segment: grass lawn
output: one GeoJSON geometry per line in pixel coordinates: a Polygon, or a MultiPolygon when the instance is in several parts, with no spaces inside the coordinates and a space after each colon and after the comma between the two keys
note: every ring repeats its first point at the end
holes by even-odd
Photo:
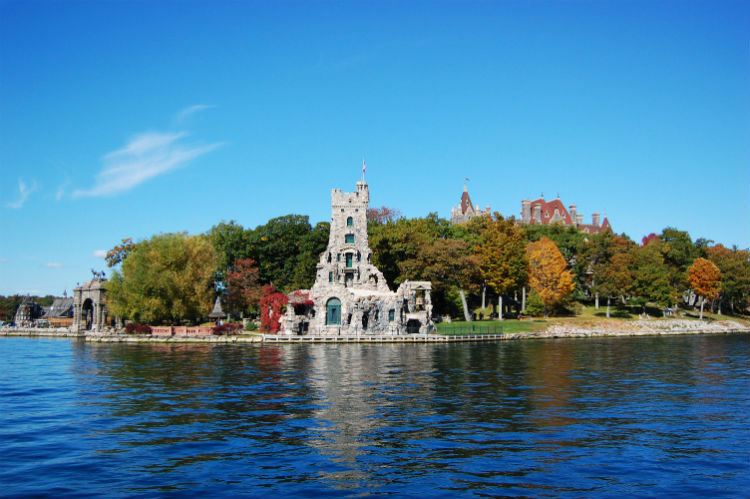
{"type": "MultiPolygon", "coordinates": [[[[454,335],[461,334],[485,334],[498,332],[501,326],[503,333],[532,332],[545,330],[549,325],[566,325],[586,329],[595,329],[616,330],[627,326],[629,322],[641,319],[642,307],[610,306],[610,319],[606,318],[606,304],[600,304],[599,310],[591,305],[582,307],[577,315],[527,319],[520,321],[515,319],[474,321],[470,322],[456,321],[449,323],[440,323],[436,325],[438,334],[454,335]]],[[[647,307],[646,312],[650,319],[665,320],[673,319],[688,320],[698,320],[699,310],[680,310],[679,315],[663,318],[662,309],[647,307]]],[[[735,316],[712,314],[704,310],[704,320],[715,321],[731,321],[750,326],[750,319],[746,316],[735,316]]]]}
{"type": "Polygon", "coordinates": [[[550,323],[545,320],[525,320],[507,319],[501,321],[493,320],[473,321],[469,322],[459,321],[454,321],[450,323],[443,322],[436,324],[438,334],[453,335],[482,334],[499,334],[501,327],[504,334],[520,332],[531,332],[544,330],[550,323]]]}

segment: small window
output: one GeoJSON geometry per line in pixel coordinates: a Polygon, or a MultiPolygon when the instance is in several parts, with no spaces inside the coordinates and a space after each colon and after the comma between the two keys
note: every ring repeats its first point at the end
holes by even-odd
{"type": "Polygon", "coordinates": [[[353,256],[351,253],[347,253],[346,256],[346,267],[351,269],[353,261],[353,256]]]}
{"type": "Polygon", "coordinates": [[[339,254],[341,253],[337,254],[337,261],[340,262],[341,260],[341,254],[339,254]]]}
{"type": "Polygon", "coordinates": [[[329,272],[329,282],[333,282],[333,272],[329,272]]]}
{"type": "Polygon", "coordinates": [[[345,243],[348,244],[354,244],[354,234],[346,234],[345,237],[345,243]]]}
{"type": "Polygon", "coordinates": [[[353,226],[353,219],[352,217],[348,217],[346,221],[346,225],[349,226],[353,226]]]}
{"type": "Polygon", "coordinates": [[[388,318],[389,322],[393,322],[395,319],[395,311],[394,309],[390,309],[388,313],[388,318]]]}

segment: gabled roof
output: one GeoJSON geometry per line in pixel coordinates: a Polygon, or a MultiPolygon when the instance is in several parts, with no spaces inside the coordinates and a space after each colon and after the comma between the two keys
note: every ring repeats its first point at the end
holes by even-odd
{"type": "Polygon", "coordinates": [[[531,209],[532,221],[534,214],[534,207],[538,204],[541,208],[542,223],[546,224],[555,223],[550,221],[555,217],[555,211],[557,208],[559,221],[565,225],[571,225],[575,222],[571,218],[569,213],[559,198],[551,201],[545,201],[544,198],[540,198],[531,202],[531,209]]]}
{"type": "Polygon", "coordinates": [[[74,299],[73,297],[67,298],[56,298],[51,306],[44,316],[47,318],[58,318],[67,317],[71,316],[74,299]]]}
{"type": "Polygon", "coordinates": [[[603,222],[598,226],[591,224],[582,224],[577,227],[581,232],[585,232],[591,234],[596,234],[601,232],[607,229],[611,230],[611,226],[607,218],[605,217],[603,222]]]}

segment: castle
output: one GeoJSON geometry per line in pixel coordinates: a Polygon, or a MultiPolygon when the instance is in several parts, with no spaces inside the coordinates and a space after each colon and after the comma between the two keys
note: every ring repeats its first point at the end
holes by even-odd
{"type": "Polygon", "coordinates": [[[452,224],[459,224],[464,223],[476,216],[490,216],[490,209],[489,205],[485,210],[480,209],[478,205],[474,207],[469,196],[466,185],[464,185],[464,189],[458,207],[453,207],[451,210],[450,220],[452,224]]]}
{"type": "Polygon", "coordinates": [[[542,224],[546,225],[559,224],[567,226],[574,226],[580,231],[585,233],[594,234],[601,232],[606,229],[611,229],[610,223],[606,217],[600,223],[600,213],[592,213],[592,224],[583,224],[583,216],[577,213],[577,206],[574,204],[569,206],[568,212],[559,198],[551,201],[545,201],[544,197],[541,197],[533,201],[526,199],[522,201],[522,205],[520,222],[527,224],[542,224]]]}
{"type": "Polygon", "coordinates": [[[331,196],[331,221],[328,247],[321,255],[316,270],[316,281],[310,290],[299,290],[288,295],[289,301],[285,315],[281,317],[281,334],[325,336],[350,335],[395,335],[409,333],[427,333],[434,327],[432,322],[431,283],[422,281],[407,281],[401,284],[396,292],[391,291],[383,275],[372,262],[372,252],[369,247],[366,214],[369,202],[369,190],[364,178],[356,184],[355,192],[343,192],[339,189],[333,189],[331,196]]]}

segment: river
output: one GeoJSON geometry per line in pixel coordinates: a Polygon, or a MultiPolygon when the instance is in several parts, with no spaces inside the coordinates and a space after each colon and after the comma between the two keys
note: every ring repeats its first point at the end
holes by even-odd
{"type": "Polygon", "coordinates": [[[416,497],[551,497],[555,498],[750,497],[750,334],[621,338],[530,340],[492,343],[343,345],[302,344],[266,345],[99,344],[67,339],[0,338],[0,497],[416,497]]]}

